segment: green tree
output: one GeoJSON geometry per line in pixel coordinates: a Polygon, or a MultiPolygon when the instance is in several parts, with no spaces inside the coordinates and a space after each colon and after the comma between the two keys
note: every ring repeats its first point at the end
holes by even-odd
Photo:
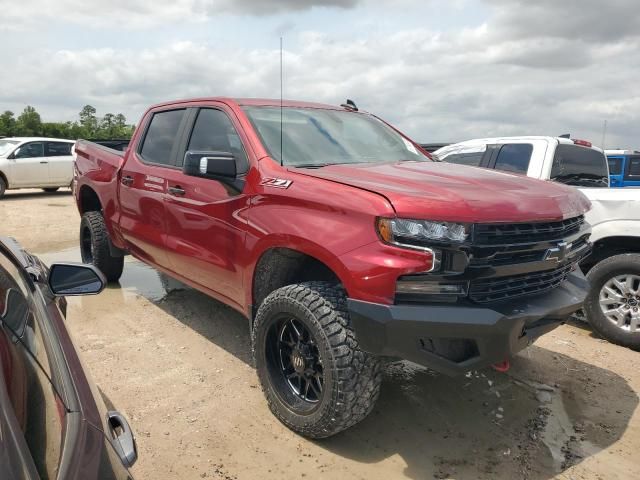
{"type": "Polygon", "coordinates": [[[82,109],[79,114],[80,124],[83,128],[85,138],[94,138],[98,130],[98,121],[96,115],[96,110],[93,106],[89,105],[85,105],[82,109]]]}
{"type": "Polygon", "coordinates": [[[116,128],[115,117],[112,113],[107,113],[102,119],[100,123],[99,136],[105,138],[109,139],[114,138],[116,128]]]}
{"type": "Polygon", "coordinates": [[[37,136],[42,134],[42,124],[40,114],[31,106],[27,106],[17,119],[16,125],[17,135],[24,136],[37,136]]]}
{"type": "Polygon", "coordinates": [[[16,120],[12,111],[7,110],[0,115],[0,137],[6,137],[15,136],[16,126],[16,120]]]}

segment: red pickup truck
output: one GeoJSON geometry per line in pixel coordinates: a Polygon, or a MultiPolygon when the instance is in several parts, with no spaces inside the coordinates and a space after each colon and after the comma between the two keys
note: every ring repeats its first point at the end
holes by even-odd
{"type": "Polygon", "coordinates": [[[590,228],[583,218],[591,204],[574,188],[511,174],[435,162],[418,145],[375,116],[359,111],[351,104],[340,107],[300,102],[247,99],[204,98],[160,104],[147,110],[125,153],[86,141],[76,143],[74,192],[81,215],[80,238],[83,261],[97,265],[112,282],[120,278],[126,253],[237,309],[249,320],[256,369],[271,411],[289,428],[312,438],[328,437],[360,421],[371,411],[380,391],[382,356],[406,359],[447,374],[462,373],[504,361],[580,309],[588,284],[576,264],[590,251],[590,228]]]}

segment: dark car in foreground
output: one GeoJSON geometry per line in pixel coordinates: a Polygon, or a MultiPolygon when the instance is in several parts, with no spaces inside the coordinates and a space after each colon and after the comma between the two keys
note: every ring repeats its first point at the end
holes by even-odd
{"type": "Polygon", "coordinates": [[[107,410],[100,394],[87,375],[65,326],[66,302],[63,296],[100,293],[106,282],[101,273],[92,266],[72,264],[53,264],[50,270],[37,258],[22,250],[14,240],[0,237],[0,478],[13,480],[52,479],[77,480],[104,479],[131,479],[128,469],[137,459],[135,441],[129,425],[120,413],[107,410]]]}

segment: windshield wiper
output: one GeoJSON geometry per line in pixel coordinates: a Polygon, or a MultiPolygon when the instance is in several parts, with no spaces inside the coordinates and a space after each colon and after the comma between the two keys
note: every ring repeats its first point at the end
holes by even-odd
{"type": "Polygon", "coordinates": [[[289,166],[297,168],[320,168],[332,165],[336,165],[337,164],[327,163],[318,163],[316,164],[311,163],[307,164],[303,164],[287,165],[289,166]]]}

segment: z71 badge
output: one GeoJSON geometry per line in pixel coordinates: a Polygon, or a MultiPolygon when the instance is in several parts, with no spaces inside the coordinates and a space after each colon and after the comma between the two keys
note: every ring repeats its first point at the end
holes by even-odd
{"type": "Polygon", "coordinates": [[[291,180],[275,178],[266,178],[261,181],[261,185],[266,187],[270,187],[286,189],[292,184],[291,180]]]}

